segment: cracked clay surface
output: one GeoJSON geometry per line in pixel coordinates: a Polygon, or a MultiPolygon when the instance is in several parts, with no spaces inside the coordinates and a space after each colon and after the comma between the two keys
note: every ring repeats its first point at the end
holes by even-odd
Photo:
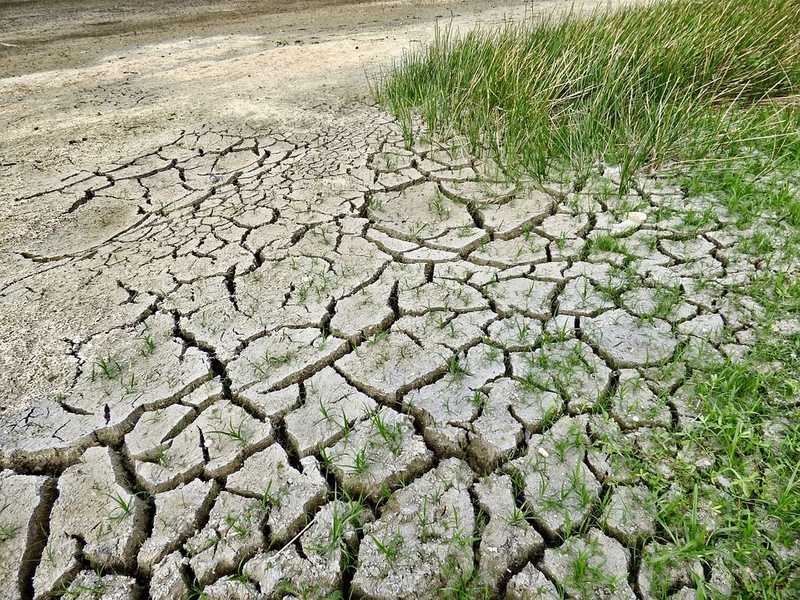
{"type": "MultiPolygon", "coordinates": [[[[448,147],[404,143],[400,127],[379,108],[352,106],[335,124],[311,132],[185,130],[168,143],[91,172],[82,170],[29,198],[54,197],[84,226],[20,252],[26,265],[1,282],[0,303],[33,311],[113,297],[78,335],[53,335],[58,391],[30,403],[10,404],[0,412],[0,568],[3,600],[59,597],[178,600],[203,589],[206,598],[317,598],[339,593],[364,598],[429,598],[455,578],[476,571],[497,598],[655,597],[653,575],[638,554],[658,545],[647,486],[616,460],[608,440],[635,445],[645,453],[697,417],[679,390],[699,363],[745,352],[760,307],[736,290],[757,272],[774,267],[740,252],[726,211],[704,198],[689,198],[653,178],[623,198],[604,193],[616,180],[613,168],[578,184],[539,187],[504,184],[492,165],[448,147]],[[580,586],[571,576],[576,559],[603,575],[580,586]]],[[[670,591],[719,575],[693,563],[671,568],[670,591]]]]}

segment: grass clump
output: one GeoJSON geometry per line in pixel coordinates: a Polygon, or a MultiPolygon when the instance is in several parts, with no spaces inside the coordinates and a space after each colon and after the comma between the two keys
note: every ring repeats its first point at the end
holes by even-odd
{"type": "Polygon", "coordinates": [[[565,172],[583,172],[600,160],[621,166],[623,184],[637,171],[670,163],[715,160],[726,169],[731,161],[755,153],[770,165],[786,160],[800,162],[800,137],[797,133],[798,113],[791,98],[800,83],[800,4],[792,0],[668,0],[582,16],[575,13],[533,18],[492,31],[478,30],[462,35],[440,30],[431,46],[411,54],[375,86],[378,99],[399,117],[409,138],[413,115],[421,115],[432,138],[463,135],[473,152],[488,151],[510,177],[532,175],[542,180],[565,172]]]}
{"type": "Polygon", "coordinates": [[[800,412],[795,402],[800,385],[800,335],[783,340],[761,340],[744,361],[727,361],[712,367],[698,377],[695,393],[702,419],[682,433],[684,447],[697,447],[714,458],[713,464],[706,470],[693,469],[690,464],[679,470],[682,487],[686,492],[661,506],[660,523],[676,541],[677,551],[686,557],[712,564],[723,564],[738,578],[733,597],[786,598],[800,595],[800,556],[797,552],[800,542],[800,412]]]}

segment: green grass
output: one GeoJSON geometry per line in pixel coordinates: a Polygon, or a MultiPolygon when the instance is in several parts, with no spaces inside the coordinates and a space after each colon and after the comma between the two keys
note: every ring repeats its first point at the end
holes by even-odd
{"type": "Polygon", "coordinates": [[[643,169],[665,165],[711,163],[724,170],[735,168],[738,159],[756,154],[772,169],[785,162],[800,163],[800,139],[795,98],[800,82],[800,4],[792,0],[670,0],[609,12],[601,10],[586,18],[573,14],[538,17],[519,23],[510,23],[496,31],[478,30],[461,35],[440,30],[431,46],[410,54],[374,85],[376,97],[400,119],[410,140],[412,116],[420,114],[431,137],[445,139],[457,134],[464,137],[473,153],[488,151],[510,177],[528,175],[547,180],[565,172],[582,173],[599,160],[621,166],[624,181],[643,169]]]}
{"type": "MultiPolygon", "coordinates": [[[[435,143],[466,144],[471,153],[491,158],[500,165],[502,178],[582,182],[599,161],[621,167],[620,193],[646,172],[681,187],[688,198],[711,198],[712,209],[673,209],[692,236],[712,225],[723,206],[741,230],[736,252],[763,261],[761,270],[748,285],[732,285],[731,296],[742,294],[756,301],[764,313],[758,317],[756,343],[742,360],[694,360],[689,375],[697,418],[663,434],[652,447],[638,446],[623,436],[599,442],[656,495],[657,539],[665,550],[649,558],[657,576],[659,566],[697,560],[712,570],[722,565],[734,574],[733,598],[800,598],[800,336],[775,336],[770,327],[779,319],[800,318],[800,279],[796,273],[800,242],[800,2],[785,0],[666,0],[611,12],[557,15],[460,35],[440,30],[431,45],[408,56],[374,85],[377,99],[400,119],[408,144],[421,132],[435,143]],[[708,457],[711,463],[698,468],[696,456],[708,457]]],[[[624,240],[603,235],[592,242],[592,251],[625,253],[624,240]]],[[[654,315],[668,314],[681,298],[672,290],[661,290],[654,315]]],[[[714,598],[715,591],[698,579],[699,597],[714,598]]],[[[568,360],[553,378],[570,377],[573,367],[568,360]]],[[[536,390],[542,383],[532,373],[522,384],[536,390]]],[[[542,348],[540,369],[556,370],[542,348]]],[[[472,589],[455,597],[479,597],[479,591],[472,589]]],[[[578,564],[577,580],[587,578],[578,564]]]]}
{"type": "MultiPolygon", "coordinates": [[[[749,578],[743,577],[736,591],[738,597],[781,598],[800,594],[800,559],[784,558],[782,549],[800,544],[800,410],[796,404],[800,386],[800,335],[790,339],[759,342],[744,361],[729,361],[706,370],[697,379],[695,395],[702,418],[693,426],[678,432],[683,447],[697,447],[714,457],[713,465],[704,471],[674,461],[683,494],[661,502],[659,519],[667,534],[676,541],[676,554],[712,563],[717,558],[735,574],[752,573],[749,578]],[[718,521],[714,523],[698,514],[697,503],[714,507],[718,521]],[[779,433],[767,433],[778,424],[782,427],[779,433]]],[[[667,487],[669,483],[650,471],[654,487],[667,487]]]]}

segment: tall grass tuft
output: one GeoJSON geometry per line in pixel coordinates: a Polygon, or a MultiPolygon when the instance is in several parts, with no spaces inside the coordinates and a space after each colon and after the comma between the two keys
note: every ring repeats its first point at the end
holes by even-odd
{"type": "Polygon", "coordinates": [[[757,148],[777,158],[797,147],[795,95],[800,85],[800,3],[795,0],[668,0],[582,16],[572,12],[558,16],[534,17],[490,31],[479,30],[460,35],[440,29],[431,45],[406,57],[375,86],[377,97],[408,126],[414,114],[420,114],[432,136],[464,135],[474,151],[489,150],[511,176],[532,175],[544,179],[561,170],[581,170],[601,160],[621,166],[624,177],[646,168],[710,157],[726,157],[747,147],[757,148]]]}

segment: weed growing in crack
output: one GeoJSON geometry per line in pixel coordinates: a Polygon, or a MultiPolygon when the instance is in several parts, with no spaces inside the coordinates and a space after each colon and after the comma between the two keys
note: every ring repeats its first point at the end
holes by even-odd
{"type": "Polygon", "coordinates": [[[154,337],[150,334],[142,336],[142,346],[140,350],[140,354],[145,357],[151,356],[155,352],[156,344],[154,337]]]}
{"type": "Polygon", "coordinates": [[[110,381],[117,379],[122,373],[122,367],[118,361],[110,355],[107,355],[96,360],[92,368],[91,380],[95,381],[96,372],[95,367],[99,370],[99,373],[105,380],[110,381]]]}
{"type": "Polygon", "coordinates": [[[422,509],[417,512],[417,522],[419,533],[419,538],[423,543],[428,541],[433,538],[434,533],[433,530],[434,520],[429,517],[429,509],[428,505],[429,499],[427,496],[423,498],[422,509]]]}
{"type": "Polygon", "coordinates": [[[570,568],[568,576],[572,586],[585,594],[590,594],[599,588],[604,588],[612,592],[616,589],[619,583],[615,577],[607,574],[604,570],[602,564],[598,565],[592,564],[593,560],[600,553],[596,543],[591,542],[588,548],[581,548],[571,556],[570,568]]]}
{"type": "Polygon", "coordinates": [[[112,494],[106,494],[108,498],[113,501],[114,505],[108,516],[108,520],[115,524],[120,522],[131,516],[135,505],[135,495],[132,495],[130,498],[126,499],[119,493],[112,494]]]}
{"type": "Polygon", "coordinates": [[[421,242],[423,238],[423,234],[425,230],[429,228],[430,223],[420,222],[416,222],[409,225],[410,235],[413,240],[417,242],[421,242]]]}
{"type": "Polygon", "coordinates": [[[41,562],[49,566],[55,566],[57,563],[57,557],[56,550],[53,545],[48,544],[45,548],[45,551],[42,556],[41,562]]]}
{"type": "Polygon", "coordinates": [[[380,437],[395,456],[402,451],[403,433],[399,422],[392,425],[387,424],[384,420],[379,410],[372,415],[371,420],[374,427],[380,437]]]}
{"type": "Polygon", "coordinates": [[[643,318],[647,317],[651,318],[668,319],[672,314],[674,310],[683,298],[683,294],[679,287],[661,287],[656,290],[654,295],[655,305],[643,318]]]}
{"type": "Polygon", "coordinates": [[[318,401],[318,409],[323,421],[331,421],[332,419],[328,407],[324,403],[321,396],[318,401]]]}
{"type": "Polygon", "coordinates": [[[603,234],[594,238],[590,242],[592,250],[596,250],[602,252],[609,252],[627,255],[628,251],[623,242],[617,238],[607,234],[603,234]]]}
{"type": "Polygon", "coordinates": [[[124,393],[128,395],[134,394],[136,392],[138,384],[134,372],[131,372],[129,377],[122,382],[124,393]]]}
{"type": "Polygon", "coordinates": [[[441,600],[489,600],[492,596],[491,590],[481,582],[477,572],[473,569],[465,570],[454,557],[449,557],[445,563],[442,575],[446,584],[438,592],[437,597],[441,600]]]}
{"type": "Polygon", "coordinates": [[[353,462],[349,467],[354,472],[359,475],[363,474],[368,471],[370,464],[366,447],[363,447],[357,451],[353,457],[353,462]]]}
{"type": "Polygon", "coordinates": [[[583,468],[583,463],[577,462],[575,466],[570,472],[568,478],[568,483],[569,489],[578,500],[579,506],[582,510],[591,506],[594,500],[594,497],[589,490],[583,468]]]}
{"type": "Polygon", "coordinates": [[[245,538],[250,536],[251,532],[247,516],[243,515],[226,514],[223,519],[225,524],[234,537],[245,538]]]}
{"type": "Polygon", "coordinates": [[[260,509],[265,512],[271,509],[280,507],[281,503],[280,497],[272,492],[272,487],[273,481],[270,479],[265,489],[259,497],[260,509]]]}
{"type": "Polygon", "coordinates": [[[364,507],[361,502],[354,500],[349,500],[345,505],[343,510],[339,505],[333,510],[331,523],[327,539],[316,548],[321,554],[328,555],[337,550],[341,549],[347,554],[347,550],[345,546],[345,537],[349,529],[358,529],[361,524],[364,507]]]}
{"type": "Polygon", "coordinates": [[[342,411],[341,418],[341,422],[342,424],[340,430],[342,435],[344,439],[348,439],[352,430],[352,424],[348,419],[344,411],[342,411]]]}
{"type": "Polygon", "coordinates": [[[467,225],[465,225],[456,229],[456,236],[461,239],[471,237],[475,234],[473,228],[467,225]]]}
{"type": "Polygon", "coordinates": [[[514,324],[516,339],[520,343],[528,341],[531,331],[530,324],[526,321],[515,318],[514,320],[514,324]]]}
{"type": "Polygon", "coordinates": [[[398,532],[393,535],[381,540],[378,539],[374,536],[370,536],[378,551],[385,559],[388,564],[393,564],[397,559],[404,542],[402,535],[398,532]]]}
{"type": "Polygon", "coordinates": [[[454,522],[453,527],[453,532],[450,538],[449,543],[458,548],[462,549],[462,550],[471,548],[474,542],[478,541],[478,537],[471,533],[467,533],[458,527],[458,519],[457,515],[453,518],[454,522]]]}
{"type": "Polygon", "coordinates": [[[488,345],[484,353],[485,359],[490,362],[495,362],[501,359],[502,355],[501,349],[496,346],[492,345],[488,345]]]}
{"type": "Polygon", "coordinates": [[[12,540],[17,536],[21,528],[17,526],[7,525],[0,525],[0,543],[12,540]]]}
{"type": "Polygon", "coordinates": [[[292,361],[294,357],[294,352],[288,351],[281,354],[270,355],[269,353],[265,353],[263,360],[263,362],[273,368],[285,365],[292,361]]]}
{"type": "Polygon", "coordinates": [[[162,467],[167,468],[170,466],[172,458],[169,453],[170,447],[166,445],[163,445],[158,447],[156,451],[151,460],[162,467]]]}
{"type": "Polygon", "coordinates": [[[96,583],[88,585],[74,583],[62,591],[62,598],[76,598],[85,595],[96,598],[102,597],[105,593],[107,589],[106,585],[100,581],[97,581],[96,583]]]}
{"type": "Polygon", "coordinates": [[[440,191],[437,189],[434,194],[434,196],[429,203],[429,207],[431,211],[440,221],[445,220],[449,217],[450,210],[445,206],[444,199],[440,191]]]}
{"type": "Polygon", "coordinates": [[[367,346],[374,346],[378,344],[387,340],[389,335],[389,330],[385,330],[376,333],[372,336],[366,342],[367,346]]]}
{"type": "Polygon", "coordinates": [[[246,561],[242,560],[237,567],[236,572],[229,576],[229,580],[232,581],[247,585],[248,584],[252,584],[252,580],[244,573],[243,568],[246,561]]]}
{"type": "Polygon", "coordinates": [[[187,600],[207,600],[208,596],[204,591],[205,586],[196,581],[191,583],[190,588],[187,595],[187,600]]]}
{"type": "Polygon", "coordinates": [[[503,517],[504,521],[509,525],[513,527],[518,527],[522,526],[527,523],[527,516],[523,506],[522,508],[515,506],[510,514],[503,517]]]}
{"type": "Polygon", "coordinates": [[[484,394],[481,390],[474,390],[469,398],[469,402],[476,408],[480,408],[486,404],[486,398],[484,394]]]}
{"type": "Polygon", "coordinates": [[[334,459],[333,457],[326,448],[321,448],[319,451],[320,462],[323,467],[326,471],[330,471],[334,466],[334,459]]]}
{"type": "Polygon", "coordinates": [[[383,198],[376,195],[373,195],[368,198],[367,205],[368,212],[379,212],[383,207],[384,203],[383,198]]]}
{"type": "Polygon", "coordinates": [[[247,444],[249,435],[244,426],[244,421],[239,422],[238,425],[234,424],[233,420],[229,420],[227,426],[223,429],[212,430],[208,433],[211,435],[221,435],[235,441],[243,446],[247,444]]]}
{"type": "Polygon", "coordinates": [[[520,385],[525,392],[535,392],[549,389],[546,380],[540,376],[540,370],[531,370],[526,372],[519,380],[520,385]]]}
{"type": "Polygon", "coordinates": [[[458,380],[470,374],[469,373],[465,366],[461,362],[459,356],[454,354],[447,359],[447,372],[449,377],[453,380],[458,380]]]}

